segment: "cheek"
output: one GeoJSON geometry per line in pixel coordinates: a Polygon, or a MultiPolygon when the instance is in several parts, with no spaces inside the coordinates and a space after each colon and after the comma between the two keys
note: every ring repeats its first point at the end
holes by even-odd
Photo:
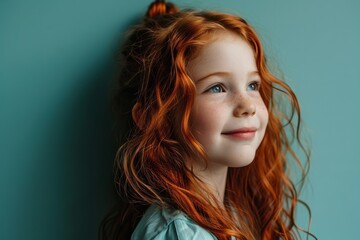
{"type": "Polygon", "coordinates": [[[268,123],[269,116],[268,111],[265,105],[266,104],[261,104],[263,105],[258,106],[258,115],[260,126],[261,131],[260,129],[259,142],[259,146],[263,138],[264,138],[268,123]]]}
{"type": "Polygon", "coordinates": [[[201,104],[203,105],[194,105],[194,106],[191,113],[190,120],[190,125],[192,132],[193,133],[195,137],[197,137],[200,142],[205,139],[212,136],[213,135],[220,131],[221,131],[222,122],[221,118],[221,114],[218,109],[210,105],[211,104],[207,105],[201,104]]]}
{"type": "Polygon", "coordinates": [[[268,120],[269,116],[268,111],[265,105],[264,105],[260,108],[261,114],[261,121],[260,119],[261,123],[264,125],[265,129],[268,123],[268,120]]]}
{"type": "Polygon", "coordinates": [[[261,125],[266,128],[268,121],[268,111],[265,104],[264,103],[262,99],[263,98],[258,98],[260,99],[257,99],[256,103],[257,115],[259,116],[259,120],[261,125]]]}

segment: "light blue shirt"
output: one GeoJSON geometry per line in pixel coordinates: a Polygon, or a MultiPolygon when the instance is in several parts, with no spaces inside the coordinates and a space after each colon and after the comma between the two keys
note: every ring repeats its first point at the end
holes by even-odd
{"type": "Polygon", "coordinates": [[[164,208],[161,208],[155,205],[151,205],[147,210],[138,224],[135,229],[132,235],[131,240],[176,240],[215,240],[217,239],[214,235],[197,224],[188,217],[182,212],[178,210],[172,210],[164,208]]]}

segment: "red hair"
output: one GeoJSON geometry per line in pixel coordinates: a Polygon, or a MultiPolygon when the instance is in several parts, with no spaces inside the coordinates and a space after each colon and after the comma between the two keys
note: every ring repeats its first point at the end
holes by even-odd
{"type": "Polygon", "coordinates": [[[253,28],[241,17],[215,12],[205,12],[183,11],[170,14],[158,14],[165,9],[151,7],[146,18],[132,30],[123,48],[123,65],[120,76],[120,85],[133,97],[132,110],[133,125],[126,142],[120,147],[116,157],[116,182],[121,192],[133,206],[156,204],[181,210],[198,224],[214,234],[219,239],[227,239],[231,236],[241,239],[300,239],[299,229],[316,238],[307,230],[303,230],[295,224],[295,208],[299,202],[304,204],[309,211],[308,206],[299,199],[297,190],[287,171],[289,159],[294,159],[302,174],[301,184],[308,170],[309,154],[302,145],[300,139],[300,109],[298,101],[292,89],[269,71],[263,49],[253,28]],[[195,56],[201,47],[211,40],[213,35],[222,31],[229,31],[236,34],[248,42],[254,51],[257,66],[262,82],[260,93],[269,113],[269,121],[264,138],[257,151],[254,161],[248,166],[240,168],[229,168],[224,200],[225,210],[206,185],[184,163],[200,156],[206,161],[206,153],[192,134],[189,125],[189,118],[195,95],[195,85],[186,70],[186,63],[195,56]],[[291,116],[279,110],[276,94],[284,95],[290,102],[291,116]],[[292,138],[298,141],[306,156],[306,164],[302,163],[292,148],[292,138]],[[290,126],[289,131],[285,131],[285,125],[290,126]]]}

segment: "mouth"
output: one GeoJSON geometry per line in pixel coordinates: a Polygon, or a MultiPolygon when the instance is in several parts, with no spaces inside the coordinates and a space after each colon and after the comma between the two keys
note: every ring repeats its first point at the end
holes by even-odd
{"type": "Polygon", "coordinates": [[[241,140],[250,140],[254,138],[257,130],[256,128],[239,128],[241,129],[230,130],[232,131],[223,132],[222,135],[226,135],[225,136],[241,140]]]}

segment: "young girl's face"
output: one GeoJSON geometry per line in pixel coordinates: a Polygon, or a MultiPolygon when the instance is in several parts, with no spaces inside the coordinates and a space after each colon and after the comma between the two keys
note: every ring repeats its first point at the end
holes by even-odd
{"type": "Polygon", "coordinates": [[[268,122],[268,113],[259,91],[261,79],[258,73],[252,48],[240,37],[230,32],[218,33],[214,40],[204,46],[196,57],[188,62],[188,72],[190,76],[196,84],[196,95],[190,118],[191,130],[196,139],[201,143],[209,158],[210,164],[223,165],[229,167],[241,167],[251,163],[255,156],[256,151],[264,136],[266,127],[268,122]]]}

